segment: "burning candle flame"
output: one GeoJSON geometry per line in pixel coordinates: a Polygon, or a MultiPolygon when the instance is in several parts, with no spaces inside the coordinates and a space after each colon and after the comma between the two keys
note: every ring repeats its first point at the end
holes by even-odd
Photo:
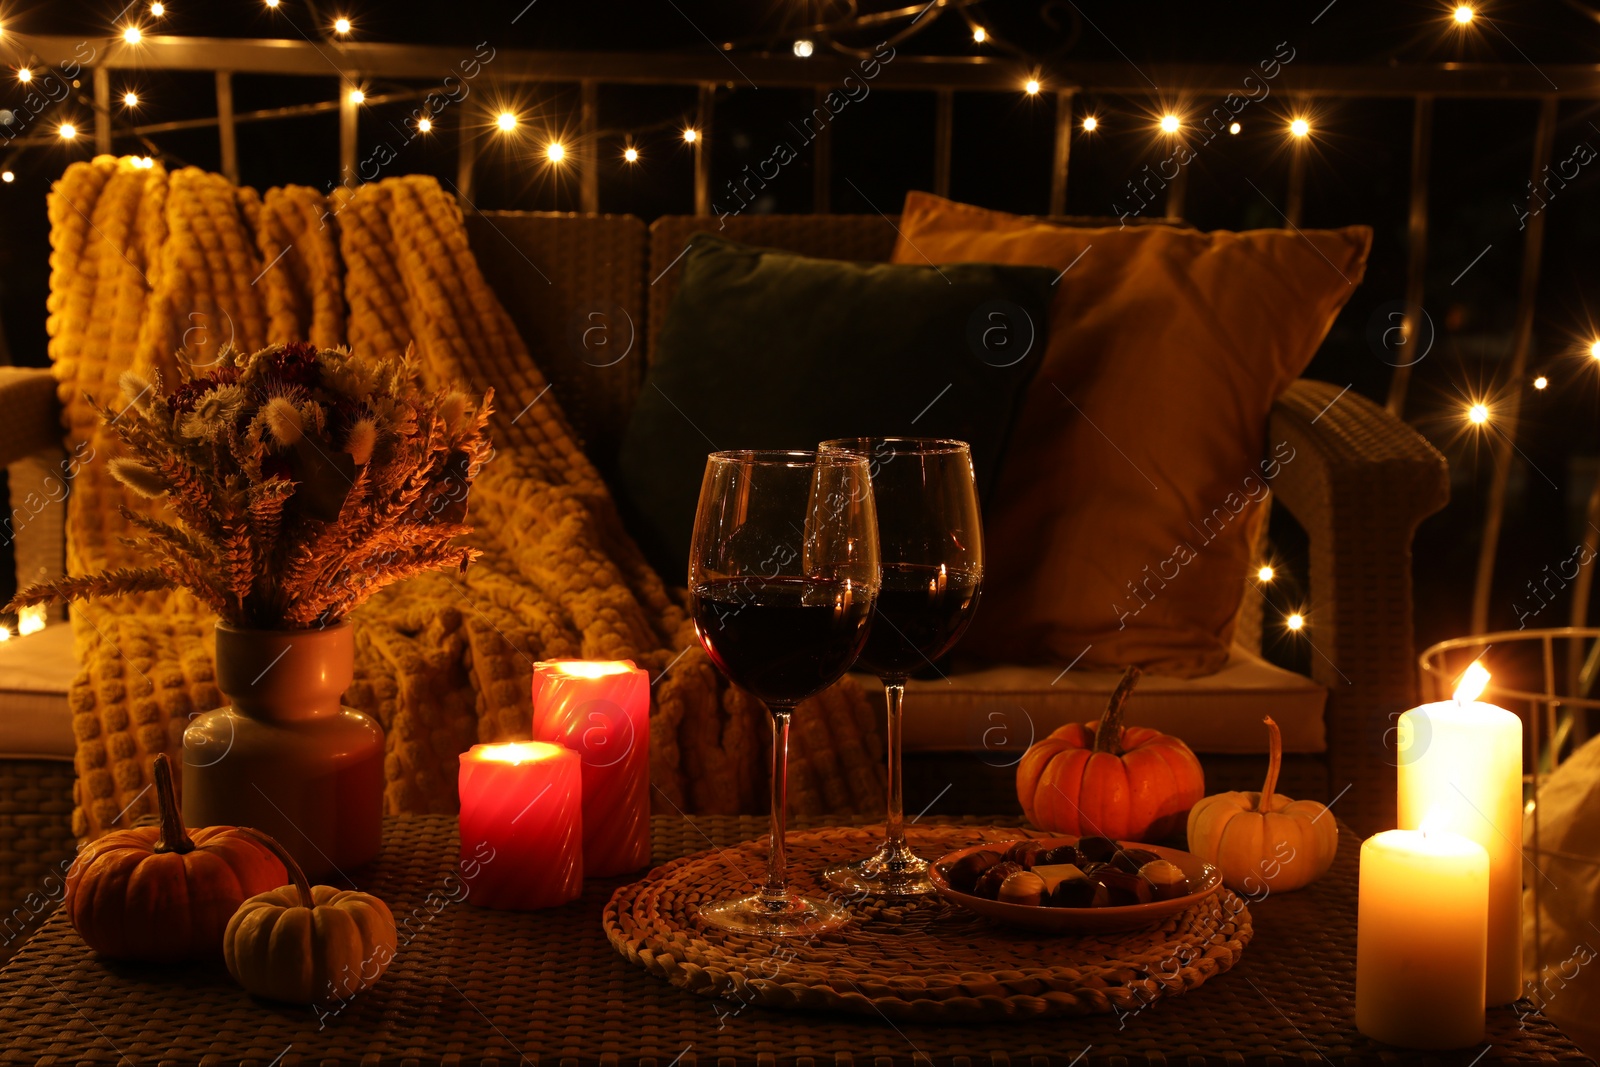
{"type": "Polygon", "coordinates": [[[634,668],[631,663],[620,661],[562,661],[552,664],[555,672],[575,677],[588,678],[596,678],[627,673],[634,668]]]}
{"type": "Polygon", "coordinates": [[[1464,671],[1452,698],[1458,703],[1465,703],[1475,701],[1484,692],[1491,678],[1490,672],[1479,661],[1475,661],[1464,671]]]}
{"type": "Polygon", "coordinates": [[[519,764],[539,761],[557,757],[567,750],[559,746],[543,742],[513,742],[509,743],[476,746],[467,754],[472,758],[486,761],[519,764]]]}

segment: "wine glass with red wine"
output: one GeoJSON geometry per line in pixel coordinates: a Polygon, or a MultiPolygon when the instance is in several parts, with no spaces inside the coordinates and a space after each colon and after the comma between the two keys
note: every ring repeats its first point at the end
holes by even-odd
{"type": "Polygon", "coordinates": [[[957,440],[914,438],[858,438],[822,442],[820,454],[847,453],[869,458],[879,526],[879,550],[882,562],[881,586],[859,665],[878,675],[884,685],[887,705],[888,799],[885,840],[873,854],[859,861],[830,868],[824,873],[831,883],[854,893],[881,896],[915,896],[933,892],[926,861],[912,851],[905,840],[901,754],[902,711],[906,677],[933,664],[954,646],[971,621],[979,599],[984,560],[981,518],[969,445],[957,440]]]}
{"type": "Polygon", "coordinates": [[[772,718],[771,837],[766,879],[757,893],[700,907],[700,915],[714,926],[743,933],[771,936],[820,933],[843,925],[849,914],[837,905],[795,894],[787,886],[784,850],[788,730],[794,706],[838,681],[861,653],[880,580],[876,519],[867,458],[847,453],[740,451],[711,453],[703,479],[691,549],[689,572],[690,609],[699,639],[716,666],[736,685],[763,700],[772,718]]]}

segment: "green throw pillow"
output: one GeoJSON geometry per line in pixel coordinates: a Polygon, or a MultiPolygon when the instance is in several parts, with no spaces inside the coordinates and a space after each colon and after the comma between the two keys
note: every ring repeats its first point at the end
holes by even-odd
{"type": "Polygon", "coordinates": [[[1047,310],[1057,271],[1047,268],[974,263],[922,266],[826,260],[742,245],[699,232],[684,257],[682,282],[658,337],[654,358],[617,458],[621,504],[642,550],[670,584],[685,582],[694,516],[708,452],[737,449],[811,449],[828,438],[875,435],[959,438],[971,444],[981,497],[987,496],[1025,387],[1044,357],[1047,310]]]}

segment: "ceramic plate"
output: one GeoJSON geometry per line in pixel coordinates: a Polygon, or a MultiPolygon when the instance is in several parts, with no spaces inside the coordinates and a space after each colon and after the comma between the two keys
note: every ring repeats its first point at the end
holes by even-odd
{"type": "MultiPolygon", "coordinates": [[[[1216,892],[1223,882],[1220,869],[1190,853],[1154,845],[1123,841],[1122,847],[1145,849],[1178,866],[1195,889],[1186,896],[1143,904],[1094,908],[1058,908],[1007,903],[959,892],[951,888],[943,872],[951,864],[970,853],[987,849],[1003,851],[1007,843],[986,843],[959,850],[942,857],[933,864],[930,876],[939,896],[977,914],[1004,924],[1046,933],[1100,934],[1131,930],[1154,925],[1216,892]]],[[[1076,845],[1078,837],[1065,836],[1038,840],[1042,846],[1076,845]]]]}

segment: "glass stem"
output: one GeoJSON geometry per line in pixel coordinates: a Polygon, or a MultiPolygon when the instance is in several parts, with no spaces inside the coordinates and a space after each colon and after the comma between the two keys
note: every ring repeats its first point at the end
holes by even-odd
{"type": "Polygon", "coordinates": [[[902,713],[904,694],[904,678],[891,678],[884,681],[887,715],[887,810],[885,843],[894,852],[906,851],[903,809],[902,730],[902,713]]]}
{"type": "Polygon", "coordinates": [[[787,755],[789,726],[793,708],[789,706],[769,706],[772,723],[772,758],[771,781],[770,842],[766,880],[760,895],[765,903],[775,911],[788,906],[785,847],[787,785],[787,755]]]}

